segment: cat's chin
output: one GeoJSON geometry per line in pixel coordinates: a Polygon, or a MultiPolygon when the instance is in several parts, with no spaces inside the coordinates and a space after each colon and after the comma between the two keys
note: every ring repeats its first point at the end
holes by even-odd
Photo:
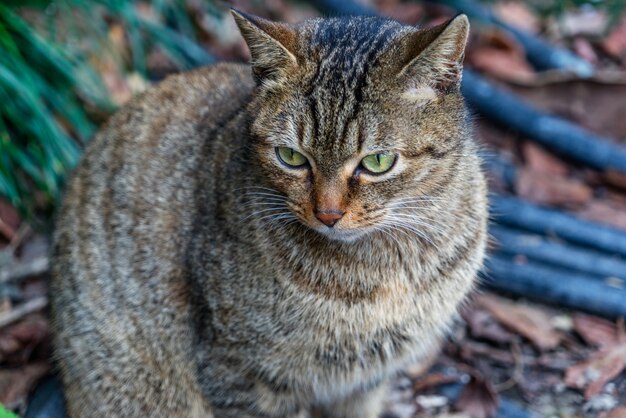
{"type": "Polygon", "coordinates": [[[346,242],[354,242],[364,237],[368,234],[369,230],[360,228],[358,229],[342,229],[322,227],[315,228],[315,230],[325,237],[332,240],[346,242]]]}

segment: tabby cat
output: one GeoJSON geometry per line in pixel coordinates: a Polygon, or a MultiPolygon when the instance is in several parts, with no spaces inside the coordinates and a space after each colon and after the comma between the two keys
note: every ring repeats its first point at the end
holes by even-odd
{"type": "Polygon", "coordinates": [[[70,417],[305,417],[365,418],[379,415],[387,381],[410,363],[422,360],[435,348],[457,308],[473,286],[485,248],[486,188],[459,87],[469,23],[464,15],[425,31],[378,17],[319,18],[293,25],[272,22],[233,10],[234,17],[251,51],[252,65],[221,64],[174,76],[130,102],[109,121],[89,146],[68,187],[54,239],[52,299],[56,349],[70,417]]]}

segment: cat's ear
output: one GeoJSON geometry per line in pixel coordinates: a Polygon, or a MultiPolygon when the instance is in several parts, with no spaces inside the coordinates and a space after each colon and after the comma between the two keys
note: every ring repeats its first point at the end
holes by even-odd
{"type": "Polygon", "coordinates": [[[406,36],[400,40],[399,56],[395,61],[399,64],[396,68],[398,76],[404,81],[413,81],[422,86],[426,85],[436,91],[447,91],[452,87],[458,86],[462,76],[462,68],[465,48],[469,33],[469,22],[466,16],[462,14],[442,24],[425,30],[417,31],[406,36]]]}
{"type": "Polygon", "coordinates": [[[264,83],[275,81],[297,68],[297,60],[294,52],[297,39],[295,29],[289,25],[271,21],[232,9],[230,10],[250,50],[252,70],[257,82],[264,83]]]}

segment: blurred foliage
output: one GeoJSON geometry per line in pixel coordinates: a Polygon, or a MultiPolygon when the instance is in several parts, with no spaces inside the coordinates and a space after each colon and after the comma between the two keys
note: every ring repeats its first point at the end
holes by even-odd
{"type": "Polygon", "coordinates": [[[198,44],[194,14],[218,14],[210,0],[196,1],[192,8],[183,0],[153,0],[149,1],[115,0],[73,1],[13,0],[0,3],[0,152],[0,195],[28,216],[53,208],[59,196],[66,174],[78,161],[81,149],[100,123],[114,110],[119,101],[105,82],[107,72],[121,78],[145,80],[149,78],[147,60],[150,54],[157,51],[163,54],[176,69],[185,69],[212,62],[212,57],[198,44]]]}
{"type": "Polygon", "coordinates": [[[568,11],[573,9],[577,9],[583,7],[591,7],[605,12],[609,19],[610,25],[615,24],[621,15],[626,9],[626,0],[529,0],[528,2],[538,14],[544,17],[562,15],[568,11]]]}

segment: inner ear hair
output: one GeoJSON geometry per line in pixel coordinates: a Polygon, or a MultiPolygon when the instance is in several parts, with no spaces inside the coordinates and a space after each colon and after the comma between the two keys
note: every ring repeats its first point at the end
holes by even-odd
{"type": "Polygon", "coordinates": [[[230,10],[240,31],[250,50],[252,71],[258,83],[269,85],[283,77],[296,68],[298,63],[295,53],[297,36],[294,28],[290,25],[271,21],[233,9],[230,10]]]}
{"type": "Polygon", "coordinates": [[[414,87],[421,84],[429,86],[438,91],[446,91],[460,82],[462,75],[462,70],[465,48],[469,34],[469,22],[466,16],[461,14],[447,22],[431,28],[410,33],[401,39],[401,45],[403,66],[397,75],[408,82],[410,87],[414,87]]]}

